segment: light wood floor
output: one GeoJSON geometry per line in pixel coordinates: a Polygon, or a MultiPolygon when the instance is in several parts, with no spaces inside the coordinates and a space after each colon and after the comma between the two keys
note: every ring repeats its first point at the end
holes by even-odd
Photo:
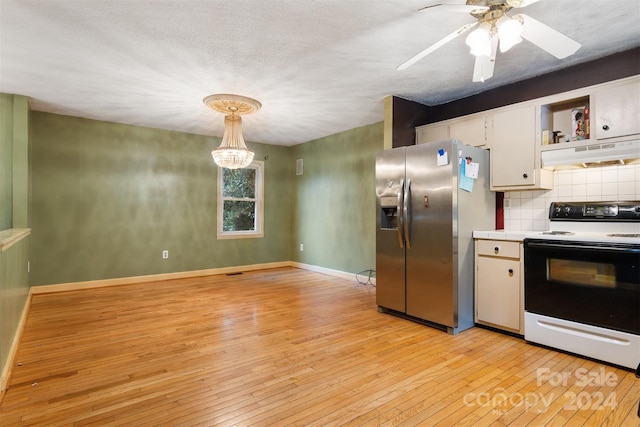
{"type": "Polygon", "coordinates": [[[535,346],[516,338],[476,327],[457,336],[376,311],[375,289],[352,282],[302,270],[285,268],[227,276],[213,276],[34,296],[10,384],[0,408],[0,423],[4,426],[24,425],[229,426],[447,426],[458,425],[639,426],[640,382],[632,372],[535,346]]]}

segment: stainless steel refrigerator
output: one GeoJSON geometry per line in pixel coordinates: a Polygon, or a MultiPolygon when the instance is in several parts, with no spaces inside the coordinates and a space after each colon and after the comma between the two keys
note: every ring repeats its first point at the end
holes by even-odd
{"type": "Polygon", "coordinates": [[[399,315],[444,329],[452,335],[474,326],[473,240],[473,230],[489,230],[495,227],[495,195],[489,189],[489,151],[464,145],[461,141],[448,140],[386,150],[378,153],[376,160],[377,221],[376,226],[376,299],[380,311],[399,315]],[[477,179],[468,177],[466,171],[473,171],[477,164],[477,179]],[[460,175],[464,165],[465,174],[460,175]]]}

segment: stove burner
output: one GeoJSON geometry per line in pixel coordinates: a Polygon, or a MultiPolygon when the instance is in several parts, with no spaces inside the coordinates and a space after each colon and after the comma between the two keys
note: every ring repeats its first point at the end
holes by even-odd
{"type": "Polygon", "coordinates": [[[640,234],[636,233],[610,233],[612,234],[607,234],[607,236],[612,237],[620,237],[639,238],[640,236],[640,234]]]}
{"type": "Polygon", "coordinates": [[[540,234],[547,235],[572,235],[576,234],[574,232],[566,231],[545,231],[540,234]]]}

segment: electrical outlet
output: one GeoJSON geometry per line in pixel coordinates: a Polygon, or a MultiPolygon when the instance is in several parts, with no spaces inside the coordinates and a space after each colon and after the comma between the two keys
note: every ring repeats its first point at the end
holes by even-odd
{"type": "Polygon", "coordinates": [[[304,249],[302,242],[300,245],[300,251],[303,251],[304,249]]]}
{"type": "Polygon", "coordinates": [[[167,250],[163,250],[162,253],[162,258],[164,259],[168,259],[169,257],[169,251],[167,250]]]}

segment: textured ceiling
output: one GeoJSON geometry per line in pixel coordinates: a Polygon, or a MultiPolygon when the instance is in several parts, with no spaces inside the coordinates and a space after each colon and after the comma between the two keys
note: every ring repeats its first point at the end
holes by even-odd
{"type": "Polygon", "coordinates": [[[151,0],[88,0],[0,0],[0,92],[27,95],[34,110],[199,134],[222,136],[223,116],[203,105],[202,98],[213,93],[233,93],[255,98],[264,105],[260,111],[244,118],[245,140],[281,145],[293,145],[383,120],[383,98],[391,94],[433,106],[513,82],[640,46],[640,0],[543,0],[519,10],[583,44],[577,53],[561,61],[527,41],[497,56],[494,77],[483,83],[471,83],[474,61],[461,36],[403,72],[396,67],[431,44],[475,18],[446,5],[417,11],[435,0],[151,0]]]}

